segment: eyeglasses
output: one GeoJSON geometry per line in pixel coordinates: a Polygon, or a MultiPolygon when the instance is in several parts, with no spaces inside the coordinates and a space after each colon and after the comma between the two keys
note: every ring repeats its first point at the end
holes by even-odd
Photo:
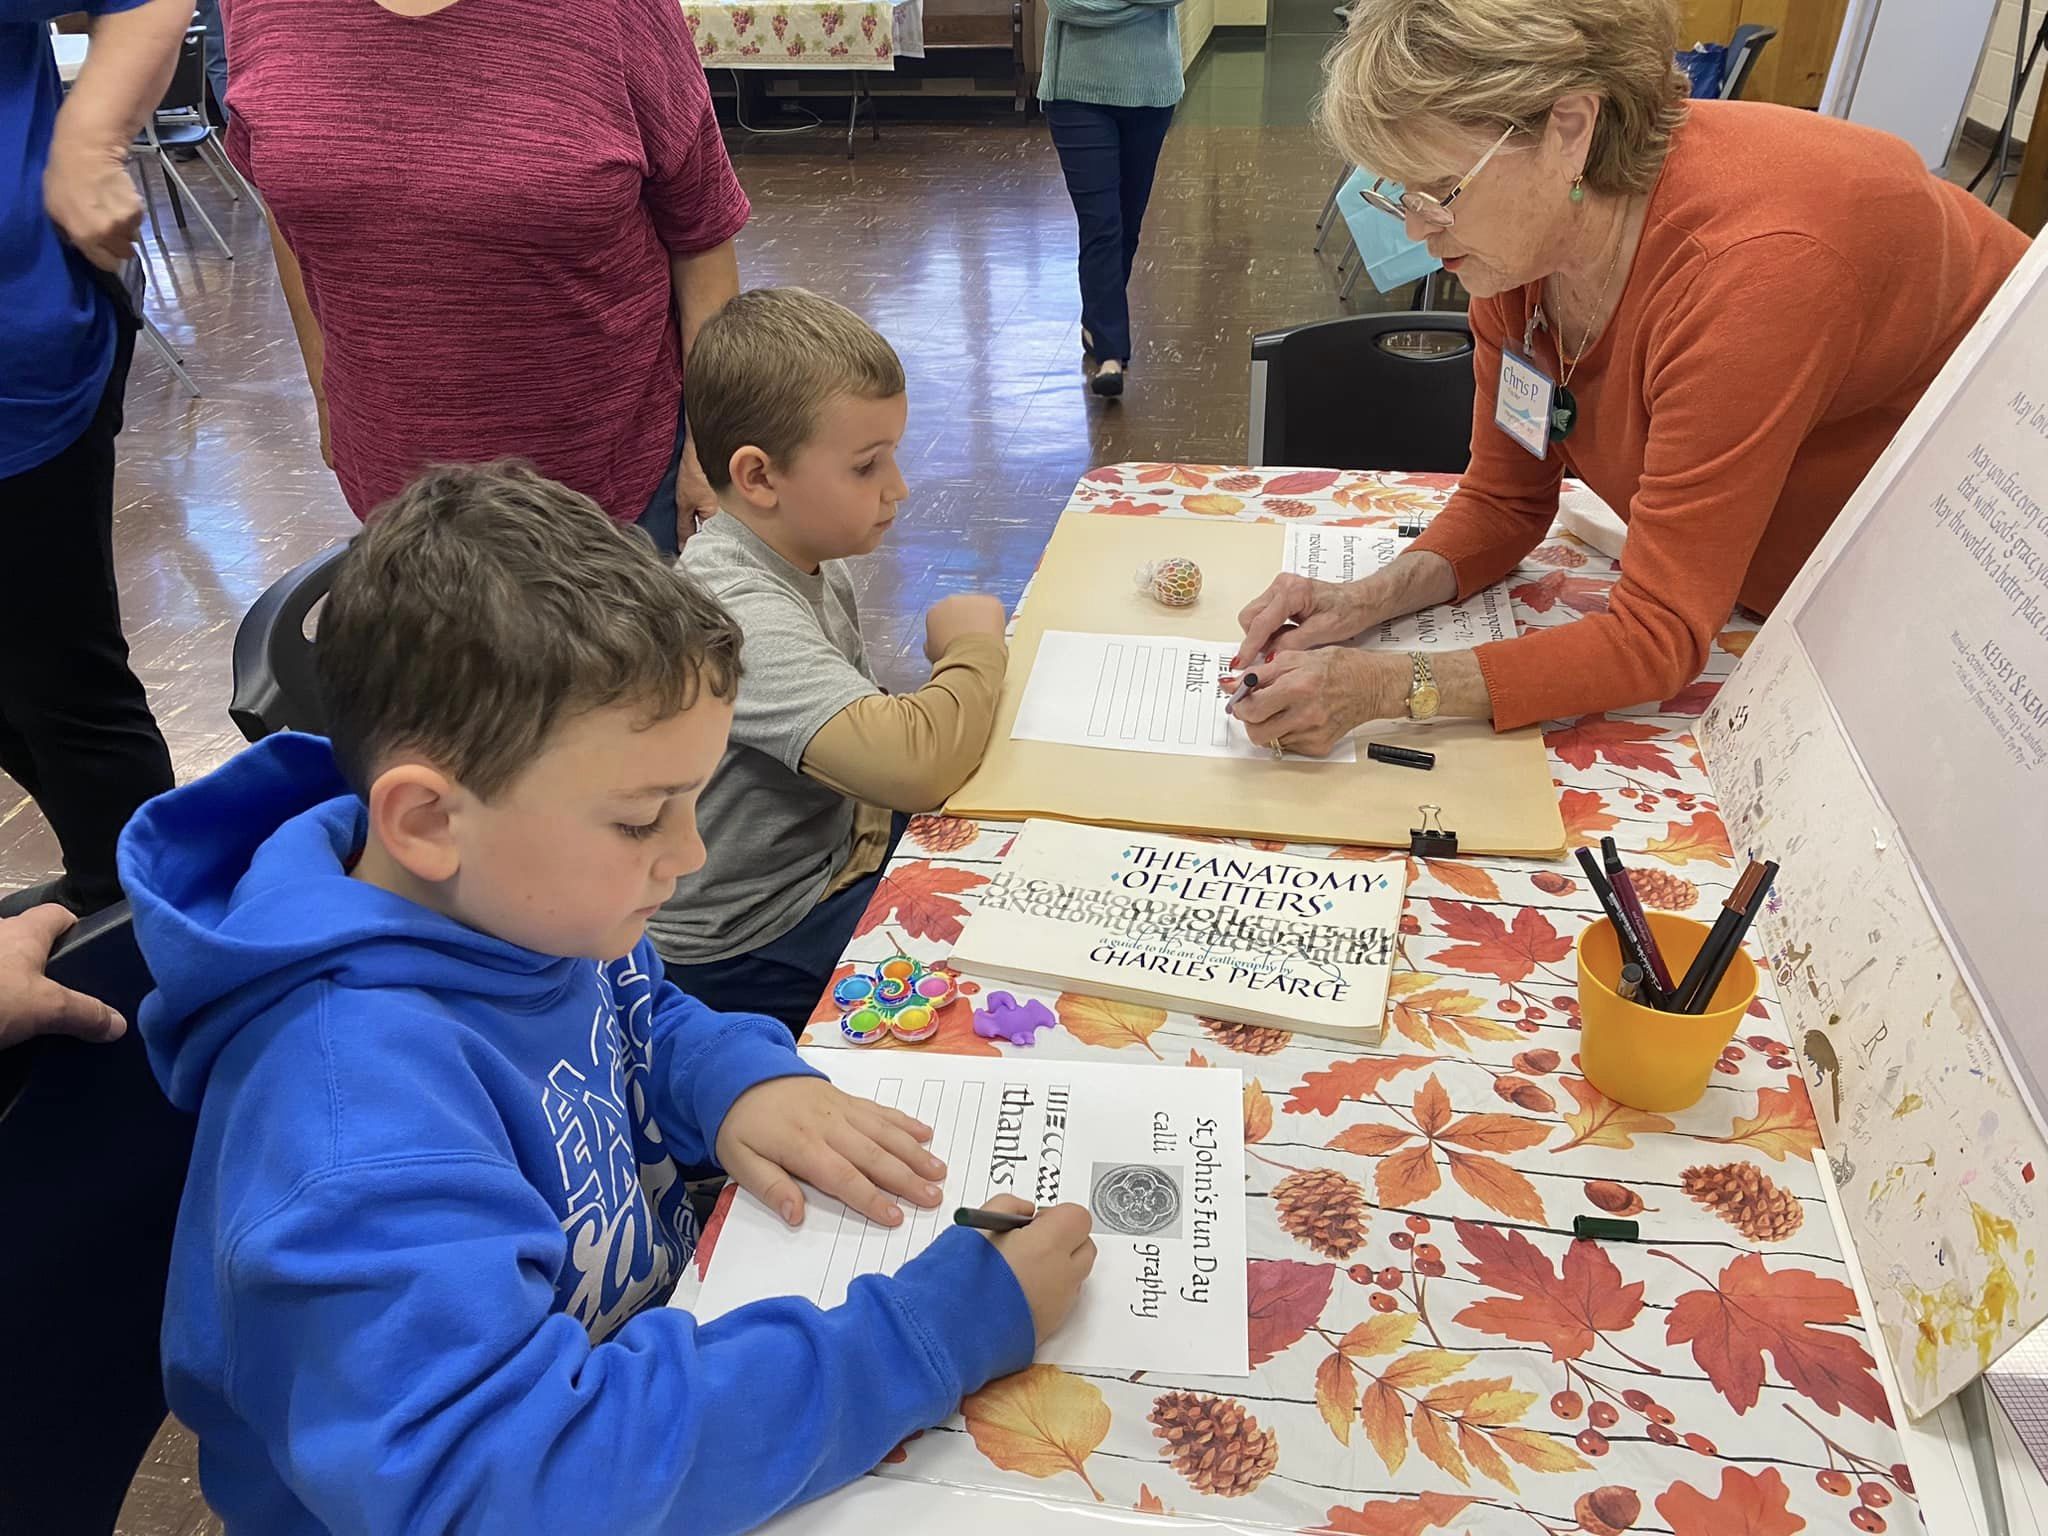
{"type": "Polygon", "coordinates": [[[1397,202],[1379,190],[1388,178],[1378,177],[1370,188],[1362,190],[1360,195],[1369,206],[1404,222],[1412,218],[1434,230],[1449,230],[1455,223],[1450,207],[1517,130],[1512,124],[1441,200],[1423,192],[1404,189],[1397,202]]]}

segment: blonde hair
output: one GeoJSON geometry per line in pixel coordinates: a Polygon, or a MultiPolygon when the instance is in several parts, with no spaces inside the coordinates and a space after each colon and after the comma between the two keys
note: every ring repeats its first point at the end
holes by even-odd
{"type": "Polygon", "coordinates": [[[1677,0],[1355,0],[1347,30],[1326,59],[1326,86],[1318,109],[1323,130],[1350,162],[1396,179],[1428,161],[1429,139],[1447,125],[1495,134],[1509,126],[1540,133],[1553,104],[1570,93],[1591,92],[1603,98],[1583,176],[1595,191],[1616,194],[1646,191],[1654,180],[1685,110],[1686,80],[1674,62],[1680,27],[1677,0]]]}
{"type": "Polygon", "coordinates": [[[866,400],[886,400],[906,392],[902,362],[885,338],[852,310],[800,287],[754,289],[737,295],[704,322],[687,359],[685,395],[688,422],[700,465],[714,490],[729,486],[731,456],[744,446],[759,447],[776,465],[786,467],[816,430],[821,407],[838,394],[866,400]]]}

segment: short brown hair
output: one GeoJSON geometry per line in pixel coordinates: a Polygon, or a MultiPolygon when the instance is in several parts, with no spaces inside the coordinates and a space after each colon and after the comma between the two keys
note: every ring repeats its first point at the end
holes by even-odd
{"type": "Polygon", "coordinates": [[[730,460],[741,447],[756,446],[776,464],[787,467],[816,430],[821,408],[836,395],[883,401],[905,393],[905,377],[900,358],[884,337],[849,308],[806,290],[790,287],[753,289],[736,296],[704,322],[688,355],[685,391],[687,418],[698,460],[712,488],[722,490],[731,483],[730,460]]]}
{"type": "Polygon", "coordinates": [[[651,723],[691,707],[702,690],[726,699],[738,691],[741,635],[733,618],[701,586],[660,557],[640,532],[617,525],[592,501],[513,460],[478,466],[435,466],[377,512],[343,558],[319,621],[314,660],[338,763],[351,786],[364,796],[381,765],[395,752],[416,752],[482,798],[505,789],[565,719],[622,702],[645,710],[651,723]]]}
{"type": "Polygon", "coordinates": [[[1565,95],[1589,91],[1603,98],[1583,176],[1592,188],[1607,195],[1646,191],[1654,181],[1685,110],[1687,84],[1674,59],[1680,28],[1677,0],[1356,0],[1346,31],[1329,54],[1319,116],[1325,132],[1351,163],[1400,181],[1418,164],[1422,137],[1433,127],[1456,126],[1492,136],[1509,126],[1540,133],[1554,104],[1565,95]]]}

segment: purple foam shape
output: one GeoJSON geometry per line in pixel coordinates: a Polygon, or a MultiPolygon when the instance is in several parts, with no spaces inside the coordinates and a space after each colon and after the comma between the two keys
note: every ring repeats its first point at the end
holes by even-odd
{"type": "Polygon", "coordinates": [[[1043,1003],[1035,1000],[1019,1003],[1012,994],[1000,991],[987,994],[984,1006],[975,1009],[973,1027],[976,1034],[985,1038],[1002,1038],[1022,1047],[1034,1044],[1036,1031],[1057,1024],[1055,1013],[1043,1003]]]}

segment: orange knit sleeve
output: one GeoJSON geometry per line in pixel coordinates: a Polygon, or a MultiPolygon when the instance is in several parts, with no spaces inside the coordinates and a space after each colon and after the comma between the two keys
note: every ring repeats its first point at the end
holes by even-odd
{"type": "Polygon", "coordinates": [[[1628,513],[1629,537],[1607,612],[1477,649],[1498,729],[1658,701],[1678,693],[1703,667],[1714,636],[1728,618],[1754,551],[1781,495],[1791,463],[1852,365],[1867,320],[1854,269],[1828,246],[1802,233],[1770,233],[1736,244],[1704,264],[1650,323],[1646,387],[1650,423],[1642,476],[1628,513]]]}
{"type": "Polygon", "coordinates": [[[1555,450],[1540,460],[1509,438],[1494,422],[1504,334],[1502,305],[1496,299],[1476,301],[1471,308],[1476,389],[1470,462],[1454,495],[1410,547],[1437,554],[1453,565],[1461,600],[1503,579],[1542,540],[1556,516],[1563,465],[1555,450]]]}

